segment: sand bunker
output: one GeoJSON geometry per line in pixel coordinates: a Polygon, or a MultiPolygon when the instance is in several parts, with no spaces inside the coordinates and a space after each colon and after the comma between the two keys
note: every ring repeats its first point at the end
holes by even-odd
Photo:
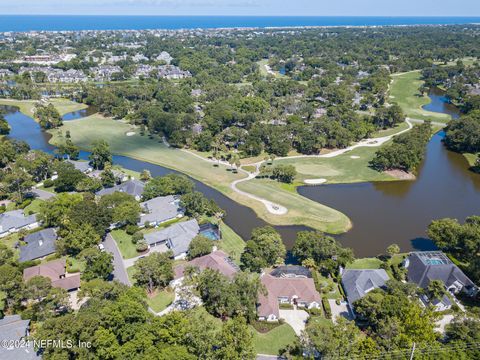
{"type": "Polygon", "coordinates": [[[327,180],[323,178],[319,178],[321,179],[308,179],[304,180],[304,182],[305,184],[314,185],[322,184],[326,182],[327,180]]]}

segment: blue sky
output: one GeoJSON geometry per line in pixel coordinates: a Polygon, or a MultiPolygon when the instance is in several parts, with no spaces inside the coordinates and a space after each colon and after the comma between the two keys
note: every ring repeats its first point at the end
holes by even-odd
{"type": "Polygon", "coordinates": [[[73,14],[150,15],[274,15],[348,16],[476,16],[480,16],[480,0],[332,0],[0,0],[0,14],[73,14]]]}

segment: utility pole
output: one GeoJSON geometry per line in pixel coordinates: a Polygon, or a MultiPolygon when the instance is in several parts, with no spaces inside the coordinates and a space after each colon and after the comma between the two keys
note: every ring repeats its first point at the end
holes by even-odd
{"type": "Polygon", "coordinates": [[[411,353],[410,360],[413,360],[414,356],[414,354],[416,346],[415,342],[413,342],[412,352],[411,353]]]}

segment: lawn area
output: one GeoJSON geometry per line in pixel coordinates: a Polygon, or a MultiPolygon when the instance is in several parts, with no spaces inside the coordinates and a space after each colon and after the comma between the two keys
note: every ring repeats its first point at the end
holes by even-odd
{"type": "Polygon", "coordinates": [[[403,122],[398,125],[392,128],[381,130],[375,133],[370,137],[375,138],[376,138],[393,135],[408,128],[408,126],[407,122],[403,122]]]}
{"type": "MultiPolygon", "coordinates": [[[[284,215],[273,215],[264,207],[260,208],[260,213],[255,207],[255,211],[268,222],[275,225],[282,225],[286,223],[309,226],[330,233],[339,233],[348,230],[351,226],[350,220],[343,213],[302,196],[295,192],[289,191],[283,188],[279,182],[267,179],[255,179],[248,181],[239,183],[237,187],[242,190],[261,197],[284,206],[288,209],[288,213],[284,215]]],[[[248,200],[252,202],[259,202],[253,199],[248,200]]]]}
{"type": "Polygon", "coordinates": [[[41,204],[45,201],[40,199],[39,199],[35,199],[31,202],[32,203],[24,208],[24,213],[27,214],[31,214],[38,213],[40,210],[41,204]]]}
{"type": "Polygon", "coordinates": [[[463,153],[463,155],[467,160],[469,164],[469,166],[475,166],[477,160],[479,155],[471,153],[463,153]]]}
{"type": "MultiPolygon", "coordinates": [[[[285,215],[279,216],[270,214],[263,204],[258,201],[248,198],[233,191],[229,185],[234,180],[244,178],[245,174],[228,172],[228,167],[221,165],[216,167],[187,152],[166,147],[158,138],[154,139],[136,134],[127,137],[125,134],[137,130],[130,125],[123,122],[105,118],[99,115],[93,115],[84,119],[65,122],[61,130],[51,130],[53,137],[51,142],[55,144],[64,143],[63,135],[68,129],[74,143],[83,149],[89,149],[92,142],[98,139],[106,140],[110,145],[113,153],[129,156],[137,159],[159,164],[182,172],[213,187],[238,202],[251,208],[266,221],[277,225],[304,224],[318,229],[337,233],[345,231],[350,228],[350,222],[347,217],[339,212],[295,194],[288,192],[277,187],[265,189],[272,201],[277,202],[279,198],[288,206],[289,212],[285,215]],[[278,192],[272,195],[271,191],[278,192]],[[327,224],[321,224],[324,220],[327,224]]],[[[262,192],[262,189],[255,189],[254,193],[262,192]]]]}
{"type": "Polygon", "coordinates": [[[369,162],[374,156],[379,147],[359,147],[341,155],[331,158],[310,157],[306,158],[280,159],[273,161],[277,164],[281,163],[294,165],[297,171],[296,181],[302,182],[306,179],[313,179],[322,178],[326,179],[328,183],[347,183],[373,181],[383,181],[394,180],[396,179],[384,173],[376,171],[369,167],[369,162]]]}
{"type": "Polygon", "coordinates": [[[127,270],[127,274],[131,284],[134,285],[135,285],[136,281],[134,280],[133,276],[136,272],[136,270],[135,266],[131,266],[126,269],[127,270]]]}
{"type": "Polygon", "coordinates": [[[173,301],[175,297],[174,291],[169,288],[167,288],[163,290],[158,292],[152,297],[147,297],[147,302],[150,307],[156,312],[159,312],[163,310],[169,306],[173,301]]]}
{"type": "Polygon", "coordinates": [[[136,249],[135,245],[132,241],[132,236],[128,234],[123,230],[117,229],[111,232],[112,237],[116,242],[118,246],[123,258],[127,259],[135,257],[139,255],[136,249]]]}
{"type": "Polygon", "coordinates": [[[215,167],[206,161],[202,161],[192,154],[165,146],[158,137],[151,139],[146,135],[142,136],[137,133],[138,129],[124,122],[106,118],[98,114],[81,119],[65,122],[61,129],[49,131],[53,134],[51,142],[58,145],[63,143],[66,130],[70,131],[72,141],[82,149],[89,150],[93,141],[102,139],[108,142],[113,153],[165,166],[185,173],[201,181],[213,186],[225,192],[229,189],[228,184],[234,180],[246,177],[242,174],[235,174],[228,170],[228,167],[222,165],[215,167]]]}
{"type": "Polygon", "coordinates": [[[222,239],[218,242],[219,248],[223,250],[230,255],[231,258],[238,264],[240,261],[240,256],[245,246],[245,243],[241,237],[237,234],[227,225],[223,221],[219,225],[220,230],[222,234],[222,239]]]}
{"type": "Polygon", "coordinates": [[[76,259],[77,258],[72,257],[68,256],[70,257],[67,257],[67,272],[72,273],[84,271],[85,267],[85,263],[76,259]]]}
{"type": "Polygon", "coordinates": [[[274,74],[268,72],[266,66],[267,64],[268,66],[268,59],[263,59],[257,62],[257,63],[259,66],[259,70],[261,75],[265,77],[270,76],[274,76],[277,78],[286,78],[286,76],[282,74],[281,75],[278,71],[274,71],[273,70],[274,74]]]}
{"type": "MultiPolygon", "coordinates": [[[[52,103],[62,116],[67,113],[80,110],[86,108],[87,105],[71,101],[72,100],[58,98],[60,99],[50,99],[47,103],[52,103]]],[[[39,101],[35,100],[24,100],[4,99],[0,99],[0,105],[6,105],[15,106],[19,108],[21,112],[28,116],[33,117],[34,115],[34,110],[35,104],[39,101]]]]}
{"type": "Polygon", "coordinates": [[[431,112],[422,109],[422,107],[430,102],[429,96],[420,96],[418,90],[418,89],[423,82],[420,78],[420,71],[412,71],[406,73],[396,74],[392,75],[393,80],[391,84],[390,93],[391,101],[397,103],[403,110],[408,117],[425,120],[429,120],[437,122],[448,122],[451,118],[449,115],[431,112]]]}
{"type": "Polygon", "coordinates": [[[349,264],[345,267],[348,269],[379,269],[381,264],[382,264],[382,261],[377,258],[363,258],[361,259],[357,259],[352,263],[349,264]]]}
{"type": "Polygon", "coordinates": [[[258,333],[251,325],[250,327],[252,331],[254,336],[253,341],[255,350],[257,354],[266,354],[275,355],[279,354],[279,351],[295,341],[296,337],[295,333],[291,327],[291,326],[287,324],[283,324],[273,329],[266,333],[258,333]]]}

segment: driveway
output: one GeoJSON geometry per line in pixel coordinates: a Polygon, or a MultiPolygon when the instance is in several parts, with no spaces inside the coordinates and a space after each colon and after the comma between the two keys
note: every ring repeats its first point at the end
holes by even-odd
{"type": "Polygon", "coordinates": [[[348,306],[346,302],[341,302],[340,305],[337,305],[335,300],[333,299],[329,299],[328,301],[331,309],[332,315],[332,319],[335,323],[335,320],[339,317],[343,317],[347,319],[348,320],[353,320],[353,317],[351,313],[348,308],[348,306]]]}
{"type": "Polygon", "coordinates": [[[144,257],[149,255],[154,252],[159,252],[161,253],[166,252],[170,249],[164,244],[156,246],[150,248],[148,252],[133,258],[125,259],[122,260],[125,268],[128,268],[134,265],[137,260],[144,257]]]}
{"type": "Polygon", "coordinates": [[[130,286],[131,284],[128,278],[128,275],[120,252],[117,246],[115,241],[109,232],[103,243],[106,251],[113,255],[113,259],[114,271],[113,270],[114,279],[122,283],[130,286]]]}
{"type": "Polygon", "coordinates": [[[39,199],[43,200],[47,200],[53,197],[55,197],[55,194],[41,189],[32,189],[32,191],[30,192],[34,193],[37,197],[39,199]]]}
{"type": "Polygon", "coordinates": [[[302,334],[301,333],[305,328],[306,322],[309,316],[305,310],[296,309],[292,310],[287,310],[279,309],[279,318],[283,318],[286,323],[290,325],[298,336],[302,334]]]}

